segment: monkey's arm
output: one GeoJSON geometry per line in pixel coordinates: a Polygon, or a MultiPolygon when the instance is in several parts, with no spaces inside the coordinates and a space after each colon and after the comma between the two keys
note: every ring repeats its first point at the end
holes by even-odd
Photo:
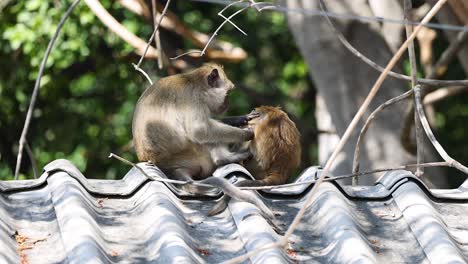
{"type": "Polygon", "coordinates": [[[213,119],[209,119],[206,123],[208,125],[203,125],[195,126],[193,132],[193,137],[194,141],[200,144],[227,143],[237,143],[247,141],[253,139],[253,131],[246,129],[242,129],[227,125],[213,119]]]}
{"type": "Polygon", "coordinates": [[[244,116],[239,116],[227,117],[221,118],[220,121],[225,124],[232,126],[239,127],[247,125],[249,120],[247,115],[242,115],[244,116]]]}

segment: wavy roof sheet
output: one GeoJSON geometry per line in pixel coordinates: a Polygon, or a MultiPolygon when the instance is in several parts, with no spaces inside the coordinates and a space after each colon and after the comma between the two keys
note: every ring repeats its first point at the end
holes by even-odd
{"type": "MultiPolygon", "coordinates": [[[[202,197],[192,197],[165,184],[148,180],[134,168],[121,180],[87,180],[69,161],[57,160],[46,166],[40,180],[0,182],[0,263],[107,263],[111,262],[126,263],[218,263],[246,253],[267,243],[276,241],[281,234],[277,234],[267,220],[262,217],[256,207],[247,203],[231,200],[227,211],[211,218],[206,215],[222,194],[214,191],[202,197]]],[[[291,238],[288,249],[270,249],[252,257],[246,263],[286,263],[290,262],[323,263],[385,263],[394,262],[417,263],[465,263],[468,259],[468,181],[457,189],[447,190],[429,190],[408,171],[394,171],[385,174],[376,185],[368,187],[341,186],[335,182],[326,182],[321,185],[318,193],[299,226],[291,238]]],[[[300,186],[278,192],[262,193],[261,197],[268,206],[278,213],[275,224],[285,230],[305,200],[310,187],[300,186]]],[[[242,176],[246,173],[240,166],[230,165],[215,172],[218,177],[242,176]]],[[[308,168],[297,181],[312,179],[320,172],[317,168],[308,168]]],[[[144,166],[148,174],[164,176],[156,167],[144,166]]]]}

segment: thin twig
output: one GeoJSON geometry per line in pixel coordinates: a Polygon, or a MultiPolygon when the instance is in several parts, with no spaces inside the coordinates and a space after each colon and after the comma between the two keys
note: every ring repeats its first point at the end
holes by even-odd
{"type": "Polygon", "coordinates": [[[30,160],[34,178],[37,179],[38,177],[38,172],[36,160],[35,161],[34,155],[32,151],[28,142],[27,140],[25,143],[25,148],[26,152],[28,155],[30,160]]]}
{"type": "Polygon", "coordinates": [[[109,153],[111,154],[107,157],[110,158],[114,158],[128,165],[132,166],[138,170],[146,177],[151,180],[160,182],[164,182],[181,185],[194,184],[192,185],[207,187],[214,187],[214,186],[207,184],[199,183],[195,182],[183,181],[175,180],[164,178],[152,176],[146,173],[139,165],[132,162],[128,160],[113,153],[109,153]]]}
{"type": "MultiPolygon", "coordinates": [[[[406,22],[401,19],[396,19],[388,18],[377,16],[369,16],[357,15],[346,13],[326,12],[314,9],[306,8],[288,8],[284,6],[278,5],[274,5],[269,2],[256,3],[259,4],[269,4],[268,9],[285,13],[294,13],[312,16],[322,16],[326,15],[333,18],[345,20],[353,20],[360,21],[366,23],[372,23],[376,22],[383,23],[389,23],[401,25],[410,24],[414,26],[417,26],[421,24],[420,22],[406,22]]],[[[440,23],[429,23],[431,22],[425,24],[425,27],[437,29],[441,30],[460,31],[468,31],[468,27],[464,26],[450,24],[440,23]]],[[[220,4],[224,5],[233,2],[230,0],[190,0],[196,2],[203,2],[215,4],[220,4]]]]}
{"type": "Polygon", "coordinates": [[[418,115],[425,132],[431,143],[437,151],[441,157],[453,167],[459,170],[468,175],[468,168],[457,161],[448,155],[448,154],[440,144],[435,137],[426,118],[424,110],[421,101],[421,89],[419,84],[414,89],[416,108],[418,115]]]}
{"type": "MultiPolygon", "coordinates": [[[[157,31],[156,34],[155,43],[155,47],[157,51],[158,61],[158,68],[161,69],[163,68],[162,49],[162,47],[160,37],[160,31],[157,31]]],[[[156,0],[152,0],[152,11],[154,28],[156,29],[157,25],[157,5],[156,0]]]]}
{"type": "Polygon", "coordinates": [[[205,54],[206,50],[210,44],[213,39],[221,29],[224,25],[225,24],[237,15],[250,7],[252,5],[249,5],[237,11],[230,16],[226,19],[220,25],[215,31],[210,38],[201,52],[201,56],[203,56],[205,54]]]}
{"type": "Polygon", "coordinates": [[[218,13],[217,15],[223,18],[227,21],[238,30],[243,34],[246,36],[247,36],[247,33],[246,33],[239,27],[233,22],[228,18],[223,15],[223,12],[233,5],[243,2],[245,1],[243,0],[238,0],[240,1],[233,2],[229,4],[219,12],[218,13]]]}
{"type": "Polygon", "coordinates": [[[149,76],[144,70],[140,68],[136,65],[133,62],[132,64],[135,70],[139,71],[148,81],[151,84],[149,85],[153,85],[153,82],[149,76]]]}
{"type": "MultiPolygon", "coordinates": [[[[418,164],[406,164],[408,165],[395,166],[397,167],[382,168],[361,172],[359,172],[348,174],[339,175],[327,178],[324,179],[324,182],[340,180],[348,178],[354,178],[365,175],[382,172],[398,170],[407,170],[411,168],[417,167],[418,164]]],[[[241,190],[268,190],[285,188],[305,185],[314,184],[317,180],[313,180],[305,181],[294,183],[285,184],[279,185],[263,186],[251,187],[240,187],[241,190]]],[[[443,162],[420,163],[419,166],[422,167],[441,167],[446,166],[450,167],[452,165],[447,162],[443,162]]]]}
{"type": "MultiPolygon", "coordinates": [[[[413,112],[415,129],[416,145],[416,159],[418,164],[423,162],[424,152],[424,141],[421,124],[417,117],[417,113],[415,109],[413,112]]],[[[418,84],[416,58],[415,57],[414,41],[411,41],[408,46],[408,51],[410,64],[411,74],[411,87],[414,87],[418,84]]],[[[404,0],[404,15],[406,21],[410,21],[409,16],[410,11],[412,7],[412,3],[411,0],[404,0]]],[[[408,24],[405,26],[406,32],[406,36],[408,37],[412,34],[413,26],[408,24]]],[[[417,177],[421,177],[424,172],[421,168],[417,167],[415,174],[417,177]]]]}
{"type": "Polygon", "coordinates": [[[445,99],[449,97],[457,95],[461,93],[466,92],[468,91],[468,86],[455,86],[453,87],[449,87],[441,88],[426,95],[423,100],[423,104],[426,106],[427,105],[433,104],[437,102],[445,99]]]}
{"type": "Polygon", "coordinates": [[[376,116],[382,111],[389,106],[408,98],[409,97],[413,94],[413,90],[410,90],[406,92],[405,93],[398,96],[390,99],[375,109],[370,115],[362,128],[358,137],[355,149],[353,161],[353,167],[352,172],[354,173],[358,173],[360,165],[359,161],[360,159],[360,149],[361,143],[364,138],[367,131],[370,126],[371,123],[376,116]]]}
{"type": "Polygon", "coordinates": [[[236,258],[239,261],[230,261],[230,263],[240,263],[247,255],[252,256],[272,246],[279,246],[284,247],[286,246],[291,235],[297,227],[305,212],[312,200],[318,190],[318,188],[328,174],[333,163],[345,144],[372,100],[375,96],[389,72],[391,68],[393,68],[408,46],[409,42],[413,40],[419,31],[440,9],[448,0],[439,0],[431,9],[414,31],[401,46],[389,62],[377,80],[366,98],[351,122],[347,128],[327,162],[321,175],[314,185],[302,207],[296,215],[293,221],[290,225],[286,233],[280,241],[266,245],[264,248],[260,248],[253,250],[247,254],[236,258]]]}
{"type": "Polygon", "coordinates": [[[61,29],[66,20],[74,9],[78,4],[81,0],[75,0],[69,8],[61,19],[56,29],[52,38],[49,43],[42,61],[39,70],[31,98],[30,104],[27,113],[24,126],[20,138],[19,143],[19,147],[16,165],[14,179],[17,180],[21,165],[22,154],[27,134],[31,120],[33,111],[35,104],[38,92],[40,88],[40,84],[47,60],[50,53],[61,29]]]}
{"type": "Polygon", "coordinates": [[[428,75],[428,78],[435,78],[438,76],[442,76],[448,68],[448,64],[452,61],[457,54],[460,49],[468,38],[468,32],[466,31],[461,31],[463,32],[459,32],[455,40],[453,40],[447,48],[442,54],[437,62],[431,70],[428,75]]]}
{"type": "Polygon", "coordinates": [[[135,35],[126,28],[113,17],[102,5],[99,0],[85,0],[85,2],[91,10],[106,27],[117,35],[123,40],[134,48],[135,48],[135,52],[139,55],[145,56],[146,58],[157,59],[157,52],[152,46],[149,52],[144,52],[144,47],[146,46],[146,42],[135,35]]]}
{"type": "MultiPolygon", "coordinates": [[[[165,28],[181,36],[185,39],[192,41],[194,45],[202,49],[209,38],[209,35],[195,31],[185,25],[175,14],[169,10],[166,12],[165,19],[161,22],[161,27],[165,28]]],[[[230,43],[225,41],[215,39],[211,46],[216,46],[216,49],[208,48],[207,53],[208,59],[221,61],[227,61],[237,63],[243,60],[247,57],[247,53],[240,47],[236,47],[230,43]]],[[[141,11],[148,9],[145,3],[142,3],[142,0],[120,0],[121,4],[132,12],[133,12],[139,15],[143,15],[147,20],[151,19],[150,15],[146,12],[141,11]]],[[[186,67],[186,62],[182,60],[179,60],[172,65],[177,68],[181,69],[186,67]],[[183,62],[185,66],[181,67],[183,62]]],[[[164,54],[164,50],[162,50],[163,62],[166,63],[166,59],[164,54]]],[[[157,4],[156,6],[161,12],[164,7],[157,4]]],[[[144,41],[143,46],[147,45],[144,41]]]]}
{"type": "Polygon", "coordinates": [[[282,245],[286,245],[288,240],[292,233],[297,227],[313,197],[318,190],[318,187],[325,177],[329,173],[330,169],[336,158],[349,138],[352,132],[363,115],[374,97],[380,88],[383,82],[387,76],[391,68],[393,68],[408,46],[408,45],[415,37],[419,31],[440,9],[448,0],[439,0],[422,20],[420,25],[417,26],[414,31],[401,46],[389,62],[377,80],[366,98],[344,133],[335,149],[331,155],[324,168],[323,173],[317,181],[309,194],[307,199],[303,206],[294,219],[285,235],[282,239],[282,245]]]}
{"type": "Polygon", "coordinates": [[[163,11],[162,10],[161,16],[150,38],[148,41],[142,56],[141,57],[135,68],[136,70],[140,69],[140,66],[149,48],[151,43],[153,40],[155,36],[157,31],[158,31],[162,21],[164,18],[170,4],[171,0],[167,0],[166,4],[163,11]]]}
{"type": "Polygon", "coordinates": [[[199,50],[194,50],[186,52],[171,58],[169,59],[176,59],[189,54],[198,53],[200,57],[204,55],[209,47],[209,46],[214,39],[215,37],[225,24],[228,22],[245,35],[247,35],[244,31],[239,28],[232,20],[233,18],[245,10],[253,6],[255,6],[259,4],[264,4],[262,3],[251,3],[240,9],[228,17],[225,17],[222,13],[230,7],[237,4],[244,2],[244,0],[238,0],[240,1],[233,2],[228,5],[221,10],[218,14],[220,16],[225,19],[224,20],[218,27],[210,37],[201,51],[199,50]]]}
{"type": "MultiPolygon", "coordinates": [[[[320,6],[325,15],[324,16],[342,44],[355,56],[371,67],[380,72],[384,72],[384,68],[373,61],[357,50],[336,27],[329,17],[329,15],[326,11],[326,7],[322,0],[319,1],[320,6]]],[[[468,80],[436,80],[429,77],[419,79],[419,83],[432,86],[464,86],[468,85],[468,80]]],[[[388,74],[388,75],[395,78],[408,81],[411,81],[411,77],[391,71],[388,74]]],[[[464,31],[458,34],[468,34],[464,31]]]]}
{"type": "MultiPolygon", "coordinates": [[[[435,78],[439,76],[444,73],[447,68],[449,63],[453,60],[464,42],[468,39],[468,32],[460,32],[457,37],[442,54],[436,63],[431,69],[432,70],[425,76],[430,79],[435,78]]],[[[408,152],[413,152],[415,147],[413,143],[412,145],[410,134],[414,119],[419,119],[414,116],[414,104],[412,104],[405,115],[404,119],[402,132],[400,137],[404,147],[408,152]]],[[[424,84],[420,78],[419,83],[424,84]]],[[[459,85],[462,86],[468,86],[468,85],[459,85]]],[[[429,85],[426,83],[425,87],[429,85]]]]}
{"type": "Polygon", "coordinates": [[[192,50],[188,51],[184,53],[178,55],[174,57],[169,58],[172,60],[178,59],[184,56],[191,54],[195,54],[195,53],[199,54],[200,57],[201,51],[202,50],[192,50]]]}

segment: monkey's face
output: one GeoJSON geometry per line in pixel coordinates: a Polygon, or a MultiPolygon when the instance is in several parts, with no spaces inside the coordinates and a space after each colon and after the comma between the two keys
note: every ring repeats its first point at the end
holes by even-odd
{"type": "Polygon", "coordinates": [[[248,125],[250,128],[254,129],[257,125],[274,116],[280,116],[284,114],[284,112],[279,108],[281,107],[265,106],[260,106],[247,115],[248,125]]]}
{"type": "Polygon", "coordinates": [[[226,111],[229,105],[228,100],[229,93],[234,87],[233,83],[227,78],[223,70],[217,67],[213,67],[209,73],[206,77],[206,80],[208,85],[206,91],[205,89],[204,101],[208,106],[211,112],[215,114],[221,114],[226,111]]]}

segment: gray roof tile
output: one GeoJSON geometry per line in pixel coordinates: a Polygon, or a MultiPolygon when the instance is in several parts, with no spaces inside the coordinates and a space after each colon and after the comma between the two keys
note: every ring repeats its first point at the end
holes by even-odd
{"type": "MultiPolygon", "coordinates": [[[[165,184],[148,180],[134,168],[121,180],[98,180],[86,179],[69,161],[57,160],[46,166],[44,174],[38,180],[0,182],[0,263],[20,263],[20,253],[26,257],[29,263],[140,263],[144,262],[167,263],[217,263],[249,252],[263,245],[276,241],[280,237],[255,206],[232,199],[227,210],[216,216],[208,217],[207,213],[222,194],[216,190],[203,197],[177,196],[173,189],[165,184]],[[19,252],[15,233],[25,236],[27,248],[19,252]]],[[[448,190],[429,190],[411,173],[404,171],[394,171],[385,174],[374,186],[342,186],[335,182],[324,182],[291,239],[288,250],[273,248],[250,258],[251,263],[284,263],[295,261],[310,263],[383,263],[394,262],[417,263],[466,263],[468,254],[468,181],[458,189],[448,190]]],[[[280,191],[262,192],[262,200],[278,214],[275,224],[285,231],[306,199],[310,186],[297,186],[280,191]]],[[[217,171],[216,176],[223,177],[229,175],[244,176],[248,173],[237,165],[230,165],[217,171]]],[[[298,181],[314,179],[320,171],[317,167],[311,167],[302,174],[298,181]]],[[[145,172],[156,176],[164,176],[157,168],[144,165],[145,172]]]]}

